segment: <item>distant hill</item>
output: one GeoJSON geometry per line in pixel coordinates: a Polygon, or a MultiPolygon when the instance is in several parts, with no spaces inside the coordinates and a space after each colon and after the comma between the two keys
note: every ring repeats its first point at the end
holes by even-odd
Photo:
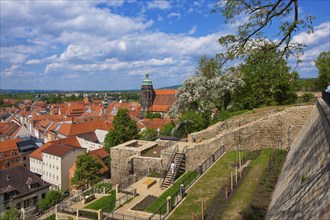
{"type": "Polygon", "coordinates": [[[183,85],[174,85],[176,86],[172,86],[159,88],[160,90],[171,89],[177,89],[181,87],[183,85]]]}

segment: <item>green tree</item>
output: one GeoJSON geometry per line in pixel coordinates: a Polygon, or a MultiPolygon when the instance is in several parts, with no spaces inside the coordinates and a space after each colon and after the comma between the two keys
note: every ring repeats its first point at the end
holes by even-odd
{"type": "Polygon", "coordinates": [[[220,75],[221,73],[221,68],[218,62],[214,58],[210,58],[206,55],[205,55],[200,58],[198,67],[197,67],[195,72],[196,76],[203,76],[209,79],[213,78],[220,75]]]}
{"type": "Polygon", "coordinates": [[[328,84],[330,81],[330,51],[326,51],[328,52],[321,52],[315,61],[315,66],[317,67],[318,71],[318,76],[316,80],[316,84],[320,90],[325,90],[329,84],[328,84]]]}
{"type": "Polygon", "coordinates": [[[161,118],[162,117],[160,113],[158,112],[156,112],[154,113],[149,110],[147,110],[145,117],[145,118],[150,119],[157,118],[161,118]]]}
{"type": "Polygon", "coordinates": [[[96,158],[89,155],[89,154],[85,153],[77,157],[76,164],[76,169],[74,173],[74,175],[71,180],[71,184],[77,188],[79,188],[79,189],[83,187],[87,188],[95,184],[101,180],[101,175],[99,172],[102,166],[101,165],[97,160],[96,158]]]}
{"type": "Polygon", "coordinates": [[[106,150],[110,150],[110,148],[117,145],[128,141],[133,139],[137,139],[138,137],[138,132],[139,132],[136,124],[135,121],[130,118],[129,113],[127,109],[119,109],[113,121],[113,126],[114,128],[109,130],[109,131],[105,138],[104,145],[106,149],[106,150]]]}
{"type": "Polygon", "coordinates": [[[162,135],[168,136],[172,136],[172,132],[176,125],[175,124],[172,119],[171,122],[165,125],[161,132],[162,135]]]}
{"type": "Polygon", "coordinates": [[[174,135],[178,137],[187,137],[187,135],[193,132],[201,130],[207,128],[209,124],[209,116],[205,114],[203,114],[199,112],[190,110],[186,112],[180,116],[178,125],[175,127],[174,131],[174,135]]]}
{"type": "Polygon", "coordinates": [[[141,132],[140,137],[141,140],[152,140],[156,137],[157,137],[158,134],[156,130],[155,129],[147,128],[141,132]]]}
{"type": "Polygon", "coordinates": [[[245,84],[242,86],[234,99],[236,104],[240,105],[240,109],[250,109],[265,105],[272,105],[293,103],[296,99],[296,95],[291,81],[295,77],[289,72],[290,68],[287,63],[283,58],[279,58],[281,53],[273,49],[262,53],[257,52],[253,52],[246,61],[246,62],[239,67],[241,73],[245,84]]]}
{"type": "Polygon", "coordinates": [[[16,208],[12,207],[11,208],[6,210],[2,216],[1,215],[0,220],[20,220],[20,214],[18,210],[16,208]]]}
{"type": "Polygon", "coordinates": [[[291,41],[295,32],[307,29],[307,33],[311,33],[313,31],[312,22],[315,17],[308,15],[298,16],[298,0],[220,0],[215,6],[212,12],[219,12],[226,18],[225,23],[236,25],[237,33],[236,35],[230,34],[223,36],[219,39],[219,43],[228,49],[223,53],[218,54],[218,58],[222,59],[219,63],[223,64],[229,60],[242,56],[246,56],[251,50],[262,51],[268,50],[271,48],[261,42],[265,39],[276,40],[271,49],[281,49],[280,57],[292,55],[295,57],[299,57],[302,53],[305,45],[301,43],[291,41]],[[247,19],[240,20],[243,17],[247,19]]]}
{"type": "Polygon", "coordinates": [[[60,191],[52,190],[48,192],[47,191],[45,198],[41,200],[38,204],[38,207],[43,210],[45,211],[59,203],[64,199],[64,196],[60,191]]]}

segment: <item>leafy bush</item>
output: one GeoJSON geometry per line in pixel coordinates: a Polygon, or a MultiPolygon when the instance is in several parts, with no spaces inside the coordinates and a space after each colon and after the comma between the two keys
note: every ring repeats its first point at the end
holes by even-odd
{"type": "Polygon", "coordinates": [[[304,93],[302,97],[303,98],[303,102],[309,102],[313,100],[314,99],[314,95],[312,93],[306,92],[308,93],[304,93]]]}
{"type": "Polygon", "coordinates": [[[47,191],[45,198],[41,200],[38,204],[38,207],[43,210],[47,210],[53,206],[54,206],[59,203],[64,199],[64,196],[60,191],[52,190],[48,192],[47,191]]]}

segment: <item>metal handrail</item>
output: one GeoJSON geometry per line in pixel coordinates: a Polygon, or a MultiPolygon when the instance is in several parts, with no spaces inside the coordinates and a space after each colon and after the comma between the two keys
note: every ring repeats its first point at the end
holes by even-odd
{"type": "Polygon", "coordinates": [[[178,150],[178,144],[174,149],[169,161],[168,162],[168,163],[160,179],[159,186],[161,187],[163,182],[164,182],[166,176],[168,171],[170,168],[171,162],[173,161],[176,154],[178,150]]]}

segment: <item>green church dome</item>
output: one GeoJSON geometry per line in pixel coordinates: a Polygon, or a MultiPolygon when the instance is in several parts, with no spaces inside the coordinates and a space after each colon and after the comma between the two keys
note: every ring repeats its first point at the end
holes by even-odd
{"type": "Polygon", "coordinates": [[[152,85],[152,81],[149,79],[149,75],[150,74],[146,73],[146,76],[144,80],[143,81],[142,85],[152,85]]]}

